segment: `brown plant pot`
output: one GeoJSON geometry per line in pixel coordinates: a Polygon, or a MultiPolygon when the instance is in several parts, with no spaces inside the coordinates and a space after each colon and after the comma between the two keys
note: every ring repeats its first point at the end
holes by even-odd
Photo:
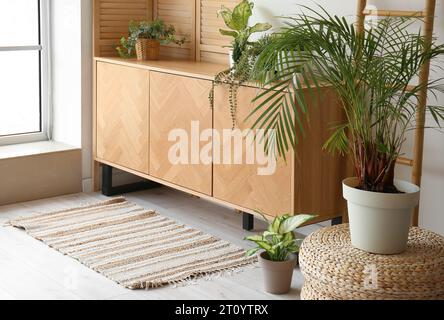
{"type": "Polygon", "coordinates": [[[159,59],[160,51],[160,41],[151,39],[138,39],[136,43],[136,51],[137,59],[140,60],[157,60],[159,59]]]}
{"type": "Polygon", "coordinates": [[[274,294],[284,294],[290,291],[293,272],[297,262],[297,255],[292,255],[287,261],[279,262],[269,260],[267,252],[262,252],[259,256],[259,262],[263,270],[264,280],[264,287],[266,292],[274,294]]]}

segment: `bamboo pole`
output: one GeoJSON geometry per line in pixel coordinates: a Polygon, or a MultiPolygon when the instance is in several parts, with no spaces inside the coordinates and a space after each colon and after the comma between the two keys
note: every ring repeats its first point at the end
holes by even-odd
{"type": "Polygon", "coordinates": [[[399,157],[396,162],[398,164],[412,167],[414,163],[413,159],[403,158],[405,157],[399,157]]]}
{"type": "MultiPolygon", "coordinates": [[[[414,161],[412,173],[412,182],[419,186],[421,185],[422,169],[423,161],[424,139],[425,115],[427,100],[427,94],[428,90],[425,86],[419,93],[419,99],[416,114],[416,125],[414,143],[414,161]]],[[[427,0],[426,5],[424,23],[424,35],[426,43],[426,48],[431,46],[433,34],[436,0],[427,0]]],[[[430,68],[430,62],[426,62],[421,69],[418,82],[423,84],[429,82],[430,68]]],[[[419,206],[415,210],[412,222],[414,226],[417,226],[419,222],[419,206]]]]}
{"type": "Polygon", "coordinates": [[[369,15],[383,17],[424,17],[426,16],[426,12],[420,11],[410,11],[390,10],[363,10],[363,14],[364,16],[369,15]]]}
{"type": "Polygon", "coordinates": [[[358,0],[357,15],[356,29],[357,33],[361,33],[364,31],[365,23],[365,16],[364,11],[366,7],[367,3],[367,0],[358,0]]]}

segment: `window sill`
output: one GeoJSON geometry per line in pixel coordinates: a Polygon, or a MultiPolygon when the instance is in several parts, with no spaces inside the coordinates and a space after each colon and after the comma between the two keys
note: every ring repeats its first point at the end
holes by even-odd
{"type": "Polygon", "coordinates": [[[32,156],[35,155],[47,154],[68,151],[74,150],[78,150],[81,148],[74,147],[63,143],[52,141],[41,141],[43,142],[38,142],[19,144],[3,146],[0,146],[0,160],[7,159],[32,156]]]}

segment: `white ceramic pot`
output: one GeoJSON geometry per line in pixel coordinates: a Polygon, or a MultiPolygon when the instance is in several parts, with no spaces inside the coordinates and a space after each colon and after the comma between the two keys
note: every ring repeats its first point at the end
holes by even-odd
{"type": "Polygon", "coordinates": [[[229,52],[229,62],[230,68],[233,68],[235,63],[234,64],[233,53],[233,49],[230,49],[229,52]]]}
{"type": "Polygon", "coordinates": [[[395,181],[395,185],[401,193],[395,194],[372,192],[360,190],[355,188],[358,183],[357,178],[349,178],[343,181],[343,195],[347,202],[352,246],[371,253],[384,254],[397,254],[403,252],[406,248],[413,210],[419,203],[419,199],[420,191],[419,187],[411,183],[399,180],[395,181]]]}

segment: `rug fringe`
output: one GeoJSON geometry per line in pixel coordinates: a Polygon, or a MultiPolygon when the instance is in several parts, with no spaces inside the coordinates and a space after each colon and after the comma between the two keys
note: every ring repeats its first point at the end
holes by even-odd
{"type": "Polygon", "coordinates": [[[259,266],[257,261],[255,261],[245,265],[231,267],[223,270],[214,271],[206,272],[202,272],[198,274],[194,274],[187,277],[183,279],[171,280],[167,282],[141,282],[139,288],[147,290],[154,289],[167,286],[171,286],[173,288],[185,287],[190,286],[197,285],[203,281],[211,281],[219,279],[223,277],[231,277],[239,274],[249,269],[257,269],[259,266]]]}
{"type": "Polygon", "coordinates": [[[26,215],[16,217],[9,220],[3,227],[14,226],[13,221],[20,221],[33,218],[38,218],[45,215],[52,214],[57,214],[61,213],[68,212],[75,209],[78,210],[86,209],[98,206],[108,205],[109,204],[118,203],[127,201],[124,196],[117,196],[110,199],[103,200],[98,202],[86,201],[82,202],[77,206],[72,208],[68,208],[57,210],[45,210],[37,212],[31,212],[26,215]]]}

